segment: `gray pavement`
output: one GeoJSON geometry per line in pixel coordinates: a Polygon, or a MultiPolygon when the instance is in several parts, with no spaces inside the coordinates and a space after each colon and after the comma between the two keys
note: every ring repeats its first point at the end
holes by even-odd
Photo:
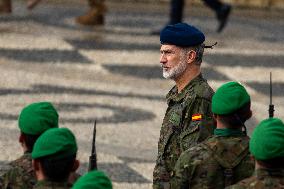
{"type": "MultiPolygon", "coordinates": [[[[0,117],[2,121],[0,139],[0,164],[4,164],[22,155],[17,139],[19,132],[17,126],[17,117],[21,109],[27,104],[37,101],[50,101],[54,103],[60,113],[60,125],[71,129],[76,135],[79,146],[78,158],[81,162],[80,172],[85,172],[90,151],[93,121],[97,119],[97,147],[99,168],[107,172],[114,184],[115,188],[150,188],[154,163],[157,152],[157,143],[161,124],[166,106],[164,96],[171,87],[173,83],[162,78],[159,63],[159,37],[150,35],[151,31],[161,27],[167,22],[168,8],[166,3],[118,3],[114,1],[108,2],[108,10],[105,27],[84,27],[76,25],[74,21],[75,17],[84,13],[87,9],[85,2],[67,1],[45,1],[29,13],[25,8],[24,1],[16,1],[14,5],[14,13],[10,15],[0,15],[0,72],[1,76],[0,85],[0,117]]],[[[234,9],[227,27],[223,33],[219,34],[215,32],[217,22],[212,12],[204,7],[192,7],[188,6],[185,13],[185,21],[194,24],[206,33],[208,45],[218,41],[218,46],[212,50],[206,50],[203,66],[204,75],[215,89],[226,81],[235,80],[242,82],[248,89],[252,97],[254,115],[248,124],[249,134],[258,121],[267,117],[269,82],[269,72],[273,71],[275,115],[283,119],[284,105],[283,99],[284,91],[284,44],[284,11],[262,10],[234,9]]]]}

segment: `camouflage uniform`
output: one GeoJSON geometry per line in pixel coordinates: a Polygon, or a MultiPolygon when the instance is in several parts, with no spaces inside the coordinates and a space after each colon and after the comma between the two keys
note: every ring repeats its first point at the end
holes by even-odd
{"type": "Polygon", "coordinates": [[[44,181],[40,181],[36,183],[36,185],[32,188],[35,189],[69,189],[73,186],[71,185],[66,182],[54,182],[44,181]]]}
{"type": "Polygon", "coordinates": [[[23,156],[16,160],[10,163],[11,167],[11,169],[6,172],[2,177],[3,181],[3,189],[9,188],[14,189],[31,189],[36,182],[35,176],[34,173],[32,166],[32,162],[31,155],[30,153],[25,153],[23,156]]]}
{"type": "Polygon", "coordinates": [[[208,188],[220,189],[237,182],[252,175],[254,170],[254,162],[251,160],[248,148],[249,144],[249,136],[214,136],[203,142],[189,149],[182,154],[177,162],[174,173],[174,177],[171,181],[171,189],[189,188],[193,189],[208,188]]]}
{"type": "Polygon", "coordinates": [[[258,169],[254,172],[256,173],[251,177],[241,181],[236,184],[226,188],[230,189],[270,189],[275,188],[279,189],[284,188],[284,170],[282,169],[276,170],[262,169],[258,169]]]}
{"type": "Polygon", "coordinates": [[[214,92],[208,84],[201,74],[195,78],[179,93],[177,91],[177,87],[172,88],[167,95],[167,99],[168,107],[163,122],[160,133],[160,138],[158,144],[158,155],[153,174],[153,188],[157,189],[162,188],[169,188],[169,181],[176,162],[182,151],[184,151],[189,148],[204,140],[209,136],[210,136],[213,130],[213,120],[211,110],[211,99],[214,92]],[[197,119],[193,118],[196,114],[197,119]]]}
{"type": "MultiPolygon", "coordinates": [[[[3,189],[29,189],[33,188],[33,187],[37,181],[36,180],[32,166],[32,161],[31,154],[26,152],[23,156],[9,164],[7,169],[4,171],[3,175],[0,175],[0,188],[3,189]]],[[[77,173],[72,173],[72,177],[70,177],[70,183],[74,183],[81,175],[77,173]]]]}

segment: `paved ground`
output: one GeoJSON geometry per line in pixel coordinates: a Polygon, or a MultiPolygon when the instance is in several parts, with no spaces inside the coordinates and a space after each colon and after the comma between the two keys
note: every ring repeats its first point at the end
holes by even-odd
{"type": "MultiPolygon", "coordinates": [[[[152,30],[162,27],[167,21],[167,4],[116,3],[113,1],[108,3],[109,9],[104,27],[90,28],[80,27],[74,23],[74,17],[84,13],[87,7],[83,2],[63,1],[59,3],[55,1],[42,3],[32,12],[26,11],[22,0],[14,3],[14,15],[0,15],[0,72],[1,76],[0,85],[0,114],[1,122],[0,147],[1,151],[0,158],[1,165],[21,155],[17,141],[18,132],[17,125],[17,117],[21,109],[27,104],[37,101],[52,101],[56,106],[60,115],[60,125],[71,129],[75,132],[79,145],[79,158],[82,163],[81,172],[85,172],[90,151],[93,121],[97,119],[97,147],[99,168],[105,170],[110,176],[113,181],[115,188],[150,188],[160,126],[166,106],[164,96],[170,88],[173,83],[162,78],[159,63],[159,37],[149,35],[152,30]]],[[[192,8],[188,7],[186,11],[186,21],[198,26],[206,33],[208,45],[218,41],[219,45],[215,49],[206,51],[203,66],[205,76],[214,88],[229,80],[237,80],[246,85],[252,97],[254,115],[248,124],[249,134],[258,121],[267,117],[269,84],[269,72],[273,71],[275,115],[283,118],[284,108],[283,96],[284,92],[284,68],[283,64],[284,56],[284,13],[280,11],[246,10],[234,10],[227,28],[222,34],[215,33],[216,23],[213,13],[203,7],[192,8]]]]}

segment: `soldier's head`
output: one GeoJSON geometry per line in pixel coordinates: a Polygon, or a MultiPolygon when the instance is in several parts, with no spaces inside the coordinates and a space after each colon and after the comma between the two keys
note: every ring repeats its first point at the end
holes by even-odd
{"type": "Polygon", "coordinates": [[[86,174],[79,178],[73,186],[72,189],[112,189],[112,185],[110,180],[103,172],[99,171],[93,171],[86,173],[86,174]]]}
{"type": "Polygon", "coordinates": [[[203,42],[205,41],[205,37],[203,33],[195,27],[184,23],[178,23],[178,24],[166,26],[161,32],[160,35],[161,48],[160,49],[160,63],[163,68],[163,76],[166,78],[175,79],[184,73],[188,69],[195,69],[199,71],[202,60],[204,50],[204,46],[203,42]]]}
{"type": "Polygon", "coordinates": [[[244,126],[245,121],[249,119],[252,116],[251,105],[250,95],[249,95],[244,87],[244,86],[237,82],[228,82],[219,87],[216,92],[213,96],[212,101],[212,111],[214,115],[214,116],[217,120],[217,128],[218,126],[218,121],[222,123],[222,125],[226,127],[227,128],[234,129],[238,129],[244,126]]]}
{"type": "Polygon", "coordinates": [[[254,130],[251,137],[249,148],[251,153],[257,161],[257,165],[261,167],[269,168],[273,169],[274,168],[284,168],[284,125],[282,121],[278,118],[270,118],[264,120],[258,124],[258,125],[254,130]]]}
{"type": "Polygon", "coordinates": [[[37,140],[32,151],[33,167],[35,171],[38,180],[47,180],[55,182],[62,182],[67,181],[69,176],[71,172],[75,172],[79,166],[79,162],[76,158],[77,150],[77,145],[75,137],[69,129],[65,128],[54,128],[48,130],[41,135],[37,140]]]}
{"type": "Polygon", "coordinates": [[[23,108],[19,116],[18,121],[18,125],[21,132],[19,139],[19,141],[22,145],[25,151],[31,152],[33,148],[35,142],[40,135],[47,130],[51,128],[57,128],[58,126],[58,114],[56,110],[50,102],[36,102],[38,103],[33,103],[23,108]]]}

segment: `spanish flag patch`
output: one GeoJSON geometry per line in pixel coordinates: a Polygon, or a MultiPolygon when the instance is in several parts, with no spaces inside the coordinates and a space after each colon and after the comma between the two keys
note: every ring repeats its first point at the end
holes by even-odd
{"type": "Polygon", "coordinates": [[[193,114],[192,117],[192,121],[200,121],[202,119],[202,115],[200,114],[193,114]]]}

